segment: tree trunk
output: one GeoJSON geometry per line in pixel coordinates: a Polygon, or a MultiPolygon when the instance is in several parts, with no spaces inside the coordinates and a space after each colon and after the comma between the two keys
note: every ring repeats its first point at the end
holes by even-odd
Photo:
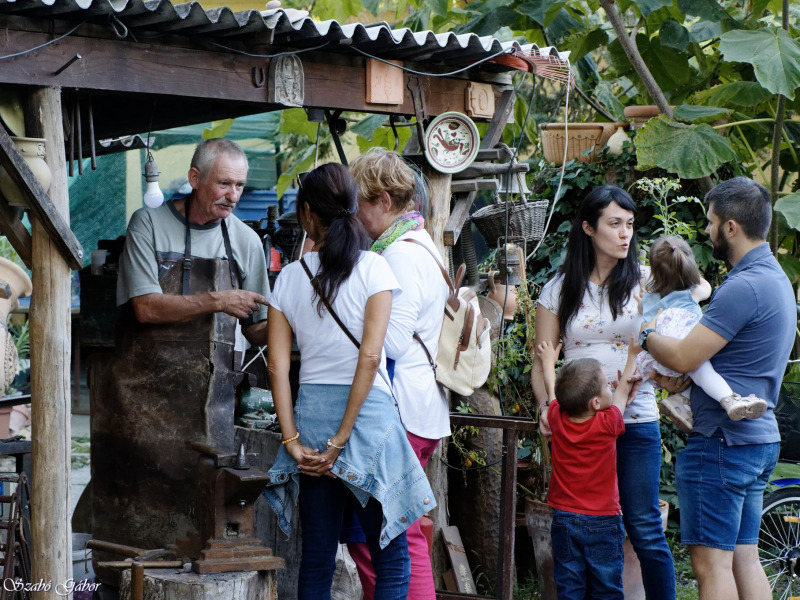
{"type": "MultiPolygon", "coordinates": [[[[70,469],[70,358],[71,352],[70,269],[38,219],[32,216],[33,254],[32,258],[33,288],[30,317],[32,429],[31,554],[32,566],[31,581],[42,580],[63,583],[71,577],[71,541],[69,517],[70,469]]],[[[62,120],[60,88],[39,88],[30,94],[26,110],[28,135],[47,139],[47,163],[53,176],[49,192],[51,200],[64,219],[69,223],[69,202],[62,120]]],[[[33,592],[33,598],[44,598],[47,592],[33,592]]]]}
{"type": "MultiPolygon", "coordinates": [[[[277,600],[276,571],[250,571],[201,575],[193,573],[178,572],[174,569],[146,569],[144,573],[143,592],[143,600],[190,600],[212,598],[228,600],[277,600]]],[[[119,596],[120,600],[131,600],[131,569],[125,569],[122,576],[119,596]]]]}

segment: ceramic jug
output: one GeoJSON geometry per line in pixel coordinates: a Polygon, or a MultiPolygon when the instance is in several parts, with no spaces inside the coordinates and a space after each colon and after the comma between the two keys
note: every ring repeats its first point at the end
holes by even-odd
{"type": "Polygon", "coordinates": [[[16,374],[18,363],[17,351],[12,337],[8,330],[8,315],[18,307],[18,299],[30,295],[32,291],[32,282],[24,270],[10,260],[0,257],[0,283],[8,284],[10,293],[8,293],[6,298],[0,298],[0,355],[3,359],[3,367],[0,371],[0,395],[5,395],[5,391],[12,382],[16,374]]]}
{"type": "Polygon", "coordinates": [[[488,297],[498,303],[502,307],[506,307],[502,317],[506,320],[513,320],[517,305],[516,286],[508,286],[504,284],[495,283],[495,277],[498,271],[490,271],[488,274],[489,292],[488,297]]]}

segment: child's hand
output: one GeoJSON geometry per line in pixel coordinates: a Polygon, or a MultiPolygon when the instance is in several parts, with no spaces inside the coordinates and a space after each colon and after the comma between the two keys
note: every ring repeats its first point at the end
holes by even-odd
{"type": "Polygon", "coordinates": [[[638,340],[638,336],[631,335],[629,340],[628,351],[628,357],[634,356],[643,351],[643,348],[639,345],[638,340]]]}
{"type": "Polygon", "coordinates": [[[554,348],[551,341],[544,341],[536,346],[535,351],[536,356],[545,364],[554,365],[558,359],[562,346],[561,342],[554,348]]]}

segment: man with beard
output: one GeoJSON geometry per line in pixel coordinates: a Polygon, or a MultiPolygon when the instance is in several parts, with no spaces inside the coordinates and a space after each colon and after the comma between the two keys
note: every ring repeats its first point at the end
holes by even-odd
{"type": "MultiPolygon", "coordinates": [[[[193,156],[188,176],[192,191],[188,197],[168,202],[156,209],[142,208],[133,214],[128,227],[124,252],[121,259],[117,293],[118,304],[123,305],[129,301],[137,322],[164,325],[176,324],[214,313],[223,313],[240,320],[243,335],[254,345],[266,344],[267,297],[269,289],[263,248],[257,234],[232,214],[246,183],[248,168],[247,158],[241,148],[233,142],[220,138],[205,141],[199,144],[193,156]],[[193,258],[226,260],[222,270],[230,271],[230,285],[221,286],[213,285],[205,292],[163,293],[163,278],[172,270],[191,271],[193,258]]],[[[190,274],[180,273],[187,283],[190,274]]]]}
{"type": "Polygon", "coordinates": [[[706,194],[708,226],[706,230],[712,241],[715,258],[727,261],[730,271],[714,294],[702,319],[682,341],[653,332],[655,319],[646,325],[639,343],[664,365],[681,372],[691,372],[707,359],[737,393],[754,393],[768,402],[768,409],[760,419],[732,421],[722,407],[695,385],[690,396],[695,425],[684,450],[677,456],[676,479],[681,511],[681,543],[688,545],[702,600],[771,600],[772,594],[760,562],[757,547],[763,492],[778,458],[780,437],[773,411],[795,334],[796,306],[792,286],[765,242],[773,211],[766,188],[742,176],[718,185],[706,194]]]}

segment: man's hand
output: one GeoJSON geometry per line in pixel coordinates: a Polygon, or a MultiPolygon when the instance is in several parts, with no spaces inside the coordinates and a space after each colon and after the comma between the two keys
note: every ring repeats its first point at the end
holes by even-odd
{"type": "Polygon", "coordinates": [[[653,378],[659,387],[667,390],[671,394],[677,394],[682,392],[689,387],[692,382],[691,378],[687,375],[672,377],[664,375],[655,375],[653,378]]]}
{"type": "Polygon", "coordinates": [[[219,305],[220,311],[240,319],[246,318],[259,309],[259,304],[264,305],[268,305],[268,300],[262,295],[252,292],[244,290],[228,290],[224,291],[212,292],[219,305]]]}

